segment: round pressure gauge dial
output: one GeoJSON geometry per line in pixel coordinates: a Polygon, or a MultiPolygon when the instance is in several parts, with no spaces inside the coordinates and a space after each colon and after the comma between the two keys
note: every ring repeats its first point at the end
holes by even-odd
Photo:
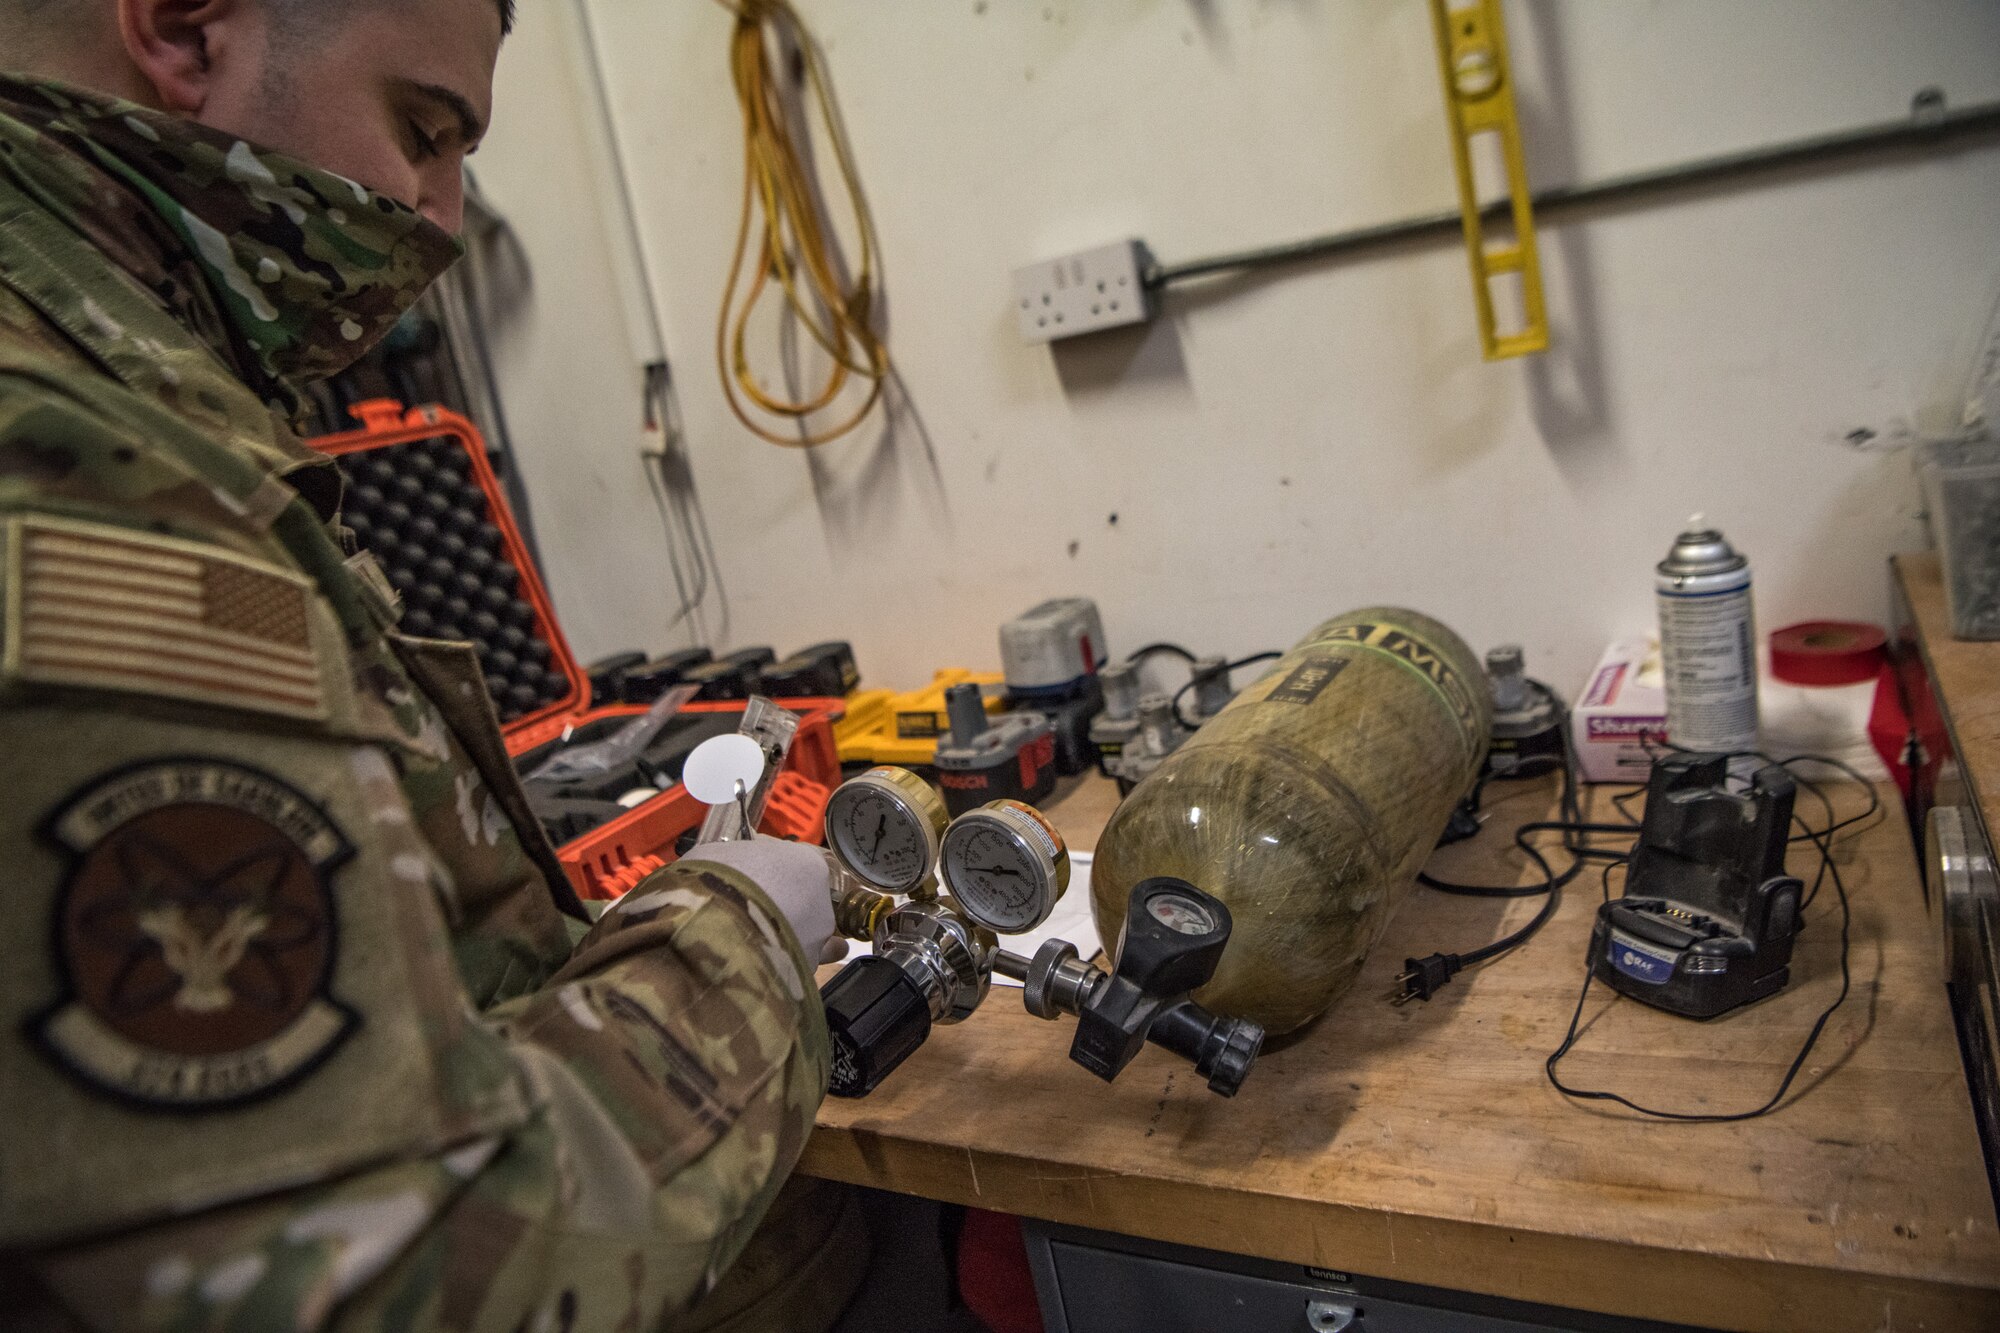
{"type": "Polygon", "coordinates": [[[1198,936],[1214,933],[1219,924],[1211,910],[1184,894],[1164,889],[1153,894],[1145,900],[1145,911],[1163,925],[1181,935],[1198,936]]]}
{"type": "Polygon", "coordinates": [[[930,879],[949,815],[940,799],[927,783],[907,770],[885,766],[872,769],[841,785],[829,799],[825,821],[826,841],[843,866],[873,888],[904,896],[918,890],[930,879]]]}
{"type": "Polygon", "coordinates": [[[959,816],[945,832],[941,864],[942,879],[963,913],[975,922],[1003,935],[1029,931],[1046,920],[1068,885],[1070,867],[1066,848],[1060,836],[1039,811],[1018,801],[1002,799],[959,816]]]}

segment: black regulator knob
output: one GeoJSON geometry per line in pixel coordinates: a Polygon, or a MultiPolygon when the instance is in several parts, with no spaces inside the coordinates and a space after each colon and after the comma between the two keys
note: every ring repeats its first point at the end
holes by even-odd
{"type": "Polygon", "coordinates": [[[931,1005],[922,988],[904,969],[886,957],[864,956],[848,964],[820,989],[833,1050],[829,1094],[841,1097],[860,1097],[869,1093],[927,1039],[932,1023],[931,1005]]]}
{"type": "Polygon", "coordinates": [[[1215,1015],[1190,999],[1159,1010],[1147,1035],[1147,1039],[1192,1061],[1212,1091],[1226,1097],[1235,1095],[1260,1052],[1264,1034],[1259,1024],[1215,1015]]]}

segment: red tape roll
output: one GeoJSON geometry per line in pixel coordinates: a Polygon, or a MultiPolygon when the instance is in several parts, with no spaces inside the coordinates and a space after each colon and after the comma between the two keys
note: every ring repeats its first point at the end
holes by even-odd
{"type": "Polygon", "coordinates": [[[1780,680],[1795,684],[1829,686],[1856,683],[1874,678],[1886,661],[1886,634],[1877,626],[1855,622],[1812,621],[1799,623],[1776,630],[1769,636],[1772,673],[1780,680]]]}

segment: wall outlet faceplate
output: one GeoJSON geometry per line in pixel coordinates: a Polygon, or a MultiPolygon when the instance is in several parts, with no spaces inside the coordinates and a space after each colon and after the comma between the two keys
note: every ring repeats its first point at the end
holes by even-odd
{"type": "Polygon", "coordinates": [[[1143,242],[1129,239],[1020,268],[1014,271],[1015,306],[1021,335],[1028,343],[1042,343],[1147,321],[1153,313],[1152,301],[1142,279],[1149,257],[1143,242]]]}

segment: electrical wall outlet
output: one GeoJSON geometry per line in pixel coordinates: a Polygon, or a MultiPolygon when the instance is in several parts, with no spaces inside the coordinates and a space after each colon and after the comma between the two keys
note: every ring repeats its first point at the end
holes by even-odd
{"type": "Polygon", "coordinates": [[[1042,343],[1147,321],[1153,315],[1153,304],[1142,278],[1150,258],[1142,241],[1130,240],[1106,245],[1017,269],[1013,274],[1017,317],[1022,338],[1029,343],[1042,343]]]}

